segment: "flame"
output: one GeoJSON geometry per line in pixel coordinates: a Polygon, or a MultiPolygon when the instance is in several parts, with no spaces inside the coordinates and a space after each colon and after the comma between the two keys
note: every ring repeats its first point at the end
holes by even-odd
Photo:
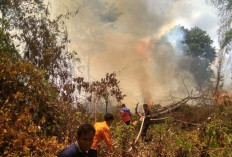
{"type": "Polygon", "coordinates": [[[153,105],[154,104],[152,100],[150,98],[148,101],[148,106],[150,109],[153,105]]]}
{"type": "Polygon", "coordinates": [[[215,98],[217,103],[220,105],[224,105],[223,106],[228,104],[232,104],[232,97],[230,92],[226,91],[219,93],[217,97],[215,98]]]}
{"type": "Polygon", "coordinates": [[[154,50],[155,44],[157,40],[153,39],[149,39],[147,40],[145,39],[143,40],[136,46],[136,50],[139,55],[145,56],[146,59],[151,58],[152,52],[153,48],[154,50]]]}

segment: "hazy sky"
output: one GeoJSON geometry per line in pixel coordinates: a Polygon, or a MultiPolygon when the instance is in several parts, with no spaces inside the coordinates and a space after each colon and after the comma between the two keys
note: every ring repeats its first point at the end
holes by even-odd
{"type": "Polygon", "coordinates": [[[71,12],[79,8],[79,13],[73,18],[67,21],[68,28],[71,41],[70,50],[75,50],[79,53],[82,63],[75,66],[82,71],[77,74],[82,75],[88,80],[88,55],[90,58],[90,77],[91,81],[104,77],[106,73],[116,72],[117,76],[121,83],[121,87],[123,91],[127,96],[124,102],[131,107],[138,102],[143,103],[151,100],[155,103],[165,104],[165,99],[166,101],[172,92],[173,96],[182,97],[187,96],[186,90],[179,76],[183,76],[190,90],[194,85],[194,80],[189,72],[182,69],[177,64],[181,60],[188,60],[182,54],[181,49],[177,46],[177,42],[183,38],[182,33],[176,29],[176,34],[168,37],[170,40],[170,45],[156,45],[161,36],[177,25],[182,25],[189,29],[196,26],[206,31],[215,42],[213,46],[217,46],[217,30],[219,21],[216,10],[204,0],[50,0],[52,12],[54,16],[60,13],[65,13],[68,8],[71,12]]]}

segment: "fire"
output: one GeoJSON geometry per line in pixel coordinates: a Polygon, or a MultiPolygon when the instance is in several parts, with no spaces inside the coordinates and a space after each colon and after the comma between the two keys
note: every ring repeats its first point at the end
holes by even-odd
{"type": "Polygon", "coordinates": [[[225,106],[232,104],[232,97],[230,92],[224,91],[226,92],[223,92],[219,93],[217,97],[215,98],[217,103],[220,105],[225,106]]]}
{"type": "Polygon", "coordinates": [[[155,39],[149,39],[148,41],[144,40],[139,43],[136,47],[136,52],[137,50],[138,54],[145,56],[147,58],[151,58],[152,52],[153,48],[154,49],[156,41],[155,39]]]}
{"type": "Polygon", "coordinates": [[[230,98],[232,98],[231,93],[229,92],[225,92],[221,94],[223,95],[222,96],[230,98]]]}
{"type": "Polygon", "coordinates": [[[148,101],[148,106],[150,109],[153,105],[154,104],[152,100],[150,98],[148,101]]]}

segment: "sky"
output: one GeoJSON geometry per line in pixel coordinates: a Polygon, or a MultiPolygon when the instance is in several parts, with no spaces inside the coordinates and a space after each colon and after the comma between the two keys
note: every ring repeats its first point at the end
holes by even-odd
{"type": "Polygon", "coordinates": [[[65,13],[67,10],[72,11],[79,10],[78,14],[67,21],[67,25],[71,42],[68,50],[74,50],[78,52],[81,62],[75,65],[76,68],[75,73],[79,76],[84,76],[87,80],[94,81],[104,77],[106,73],[116,72],[119,80],[121,89],[128,96],[122,101],[132,108],[137,103],[143,104],[151,101],[156,104],[165,105],[169,103],[171,96],[181,98],[188,96],[186,88],[183,83],[183,79],[189,91],[193,89],[195,82],[191,73],[179,66],[179,62],[183,60],[189,60],[183,54],[182,49],[177,45],[183,38],[183,32],[177,29],[174,34],[168,34],[169,45],[161,44],[157,44],[161,37],[176,25],[180,25],[190,29],[196,26],[206,31],[214,42],[213,45],[218,49],[217,35],[217,31],[219,23],[219,19],[217,15],[217,10],[205,0],[110,0],[48,0],[51,4],[51,12],[54,17],[61,13],[65,13]]]}

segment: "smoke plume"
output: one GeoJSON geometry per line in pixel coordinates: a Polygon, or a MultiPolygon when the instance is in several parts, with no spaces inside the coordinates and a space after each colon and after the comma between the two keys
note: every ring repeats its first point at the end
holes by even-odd
{"type": "MultiPolygon", "coordinates": [[[[186,91],[181,78],[185,80],[189,88],[194,86],[195,81],[190,73],[179,66],[183,60],[189,60],[183,54],[181,45],[184,35],[182,31],[176,27],[173,32],[167,32],[178,24],[185,24],[189,17],[193,17],[194,9],[190,7],[197,2],[193,0],[125,0],[66,0],[62,2],[61,0],[52,0],[54,16],[58,12],[79,9],[79,12],[76,17],[68,21],[68,27],[71,40],[71,49],[76,50],[81,56],[83,67],[82,72],[78,75],[84,75],[87,79],[87,75],[90,75],[91,80],[96,80],[105,76],[105,73],[116,72],[121,83],[122,90],[127,96],[124,101],[131,109],[138,102],[147,104],[150,99],[155,103],[160,103],[164,105],[169,102],[163,101],[167,99],[171,94],[178,97],[182,97],[187,95],[186,91]],[[89,73],[87,71],[89,65],[89,73]]],[[[200,1],[196,4],[201,4],[204,2],[200,1]]],[[[193,21],[190,22],[194,25],[193,21]]],[[[200,23],[198,20],[196,23],[200,23]]]]}

